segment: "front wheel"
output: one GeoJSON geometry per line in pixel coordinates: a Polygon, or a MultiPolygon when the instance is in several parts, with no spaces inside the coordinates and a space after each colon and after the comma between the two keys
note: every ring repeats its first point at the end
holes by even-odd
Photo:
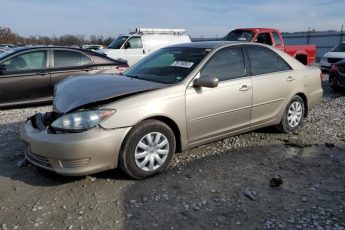
{"type": "Polygon", "coordinates": [[[159,173],[168,165],[176,149],[176,142],[174,134],[170,127],[161,121],[155,120],[146,120],[137,125],[131,130],[126,139],[120,154],[119,164],[123,171],[133,178],[138,179],[143,179],[159,173]]]}
{"type": "Polygon", "coordinates": [[[287,107],[280,123],[277,127],[278,130],[285,133],[290,133],[296,130],[301,126],[305,112],[305,109],[303,99],[299,96],[295,95],[287,107]]]}

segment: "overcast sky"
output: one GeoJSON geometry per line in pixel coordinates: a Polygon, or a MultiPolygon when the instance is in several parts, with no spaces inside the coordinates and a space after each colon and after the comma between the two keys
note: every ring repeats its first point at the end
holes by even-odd
{"type": "Polygon", "coordinates": [[[102,0],[0,0],[0,26],[10,27],[15,32],[25,36],[34,35],[41,35],[46,36],[70,34],[116,36],[121,33],[125,33],[138,27],[153,28],[185,28],[192,37],[221,37],[234,28],[245,27],[274,27],[286,32],[305,31],[310,27],[317,30],[340,30],[342,24],[345,24],[345,0],[235,0],[122,0],[118,1],[102,0]]]}

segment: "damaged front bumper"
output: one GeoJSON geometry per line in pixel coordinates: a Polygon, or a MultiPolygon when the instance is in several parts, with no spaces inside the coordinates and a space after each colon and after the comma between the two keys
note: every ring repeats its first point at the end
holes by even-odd
{"type": "Polygon", "coordinates": [[[98,127],[79,133],[52,133],[44,124],[40,115],[36,115],[28,120],[20,127],[20,135],[25,145],[25,156],[28,161],[35,165],[45,169],[53,171],[59,174],[74,176],[87,175],[106,170],[117,168],[118,158],[122,142],[131,127],[106,130],[98,127]]]}

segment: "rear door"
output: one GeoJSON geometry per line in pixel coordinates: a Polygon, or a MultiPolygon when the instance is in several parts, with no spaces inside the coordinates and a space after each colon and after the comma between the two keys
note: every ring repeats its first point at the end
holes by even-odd
{"type": "Polygon", "coordinates": [[[251,126],[256,126],[262,124],[273,122],[277,117],[277,115],[285,104],[284,102],[289,99],[293,92],[296,83],[295,79],[296,75],[290,66],[276,53],[267,47],[259,46],[255,46],[247,45],[246,48],[246,52],[250,61],[251,66],[253,93],[253,102],[251,116],[251,126]]]}
{"type": "Polygon", "coordinates": [[[41,100],[51,97],[50,84],[50,77],[47,69],[48,61],[46,49],[37,49],[21,53],[3,61],[0,65],[4,65],[5,68],[0,75],[0,104],[7,104],[41,100]]]}
{"type": "Polygon", "coordinates": [[[92,66],[93,62],[91,58],[85,54],[77,50],[59,49],[51,49],[51,64],[50,68],[51,80],[51,90],[53,93],[54,85],[60,81],[70,76],[75,76],[95,73],[97,68],[92,66]]]}
{"type": "Polygon", "coordinates": [[[143,46],[142,38],[139,36],[134,36],[130,38],[129,38],[124,45],[125,50],[126,54],[126,59],[128,62],[128,63],[130,66],[134,64],[140,60],[145,56],[143,46]]]}
{"type": "Polygon", "coordinates": [[[250,76],[248,75],[243,54],[241,47],[228,47],[220,50],[215,53],[205,65],[199,73],[201,78],[209,75],[217,77],[219,81],[218,87],[212,88],[196,88],[191,84],[186,91],[186,104],[188,135],[188,140],[190,144],[197,144],[214,138],[216,139],[235,131],[244,130],[249,127],[250,123],[252,92],[252,85],[250,76]]]}

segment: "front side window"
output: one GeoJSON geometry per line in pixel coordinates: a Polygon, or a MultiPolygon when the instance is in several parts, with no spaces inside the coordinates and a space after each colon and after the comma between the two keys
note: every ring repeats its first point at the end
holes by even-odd
{"type": "Polygon", "coordinates": [[[256,42],[265,44],[270,45],[272,45],[272,41],[271,38],[270,33],[261,33],[257,36],[256,41],[256,42]]]}
{"type": "Polygon", "coordinates": [[[76,51],[60,50],[55,50],[53,51],[54,55],[54,68],[70,67],[74,67],[86,65],[92,63],[92,60],[87,56],[81,53],[76,51]]]}
{"type": "Polygon", "coordinates": [[[272,34],[275,41],[275,44],[279,46],[282,44],[281,39],[277,33],[275,32],[272,33],[272,34]]]}
{"type": "Polygon", "coordinates": [[[251,65],[252,74],[255,75],[282,71],[291,70],[291,67],[277,54],[271,50],[265,47],[253,46],[247,48],[247,50],[251,65]]]}
{"type": "Polygon", "coordinates": [[[201,77],[208,75],[216,77],[221,81],[223,81],[246,76],[246,71],[244,59],[243,54],[241,48],[224,48],[213,55],[210,60],[200,72],[201,77]]]}
{"type": "Polygon", "coordinates": [[[30,52],[18,55],[3,62],[2,65],[4,65],[6,69],[6,72],[17,71],[27,71],[31,70],[46,69],[47,53],[46,51],[36,51],[34,52],[30,52]]]}
{"type": "Polygon", "coordinates": [[[125,46],[128,49],[134,49],[143,48],[141,37],[134,37],[130,38],[127,42],[125,46]]]}
{"type": "Polygon", "coordinates": [[[137,64],[127,70],[124,74],[126,76],[150,81],[167,84],[172,84],[177,83],[183,80],[201,61],[209,53],[209,49],[201,48],[177,47],[170,48],[164,48],[157,51],[147,57],[137,64]]]}

